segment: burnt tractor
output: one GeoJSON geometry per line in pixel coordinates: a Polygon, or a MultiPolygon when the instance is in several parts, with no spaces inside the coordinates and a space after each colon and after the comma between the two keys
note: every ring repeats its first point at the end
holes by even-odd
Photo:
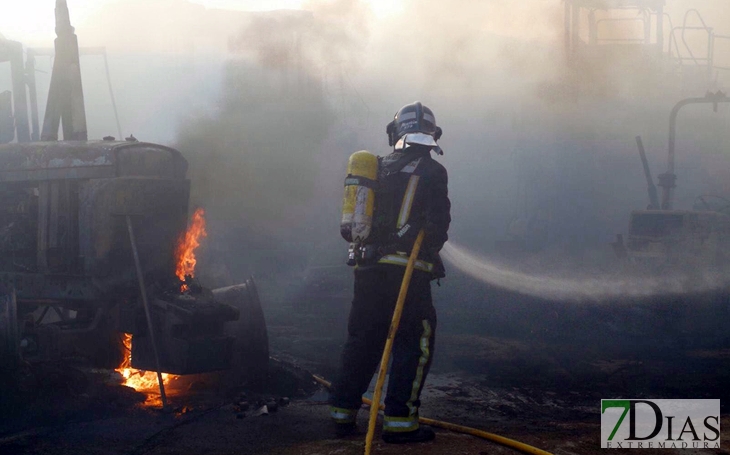
{"type": "MultiPolygon", "coordinates": [[[[80,358],[92,367],[117,368],[124,358],[122,334],[131,334],[131,368],[184,375],[224,370],[233,371],[237,380],[261,381],[266,377],[268,346],[266,327],[254,281],[210,291],[188,275],[182,280],[176,275],[176,249],[187,228],[190,189],[185,158],[175,149],[133,139],[88,141],[80,73],[78,47],[65,0],[56,1],[57,40],[54,65],[42,132],[35,121],[31,132],[27,116],[25,89],[34,86],[32,73],[17,70],[22,64],[22,47],[6,40],[0,43],[1,60],[11,60],[15,95],[0,94],[0,161],[0,361],[0,379],[7,384],[26,382],[37,364],[80,358]],[[23,101],[10,111],[10,98],[23,101]],[[63,141],[58,140],[59,125],[63,124],[63,141]],[[30,142],[40,134],[41,141],[30,142]]],[[[5,394],[12,388],[0,387],[5,394]]]]}

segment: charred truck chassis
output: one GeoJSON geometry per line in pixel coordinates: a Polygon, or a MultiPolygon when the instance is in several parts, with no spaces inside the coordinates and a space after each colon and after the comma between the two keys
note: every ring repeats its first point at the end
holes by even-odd
{"type": "Polygon", "coordinates": [[[137,281],[126,217],[131,217],[145,279],[162,371],[179,375],[229,369],[237,337],[255,335],[259,369],[265,366],[268,355],[265,327],[253,281],[224,293],[214,293],[192,283],[188,292],[181,292],[181,283],[175,275],[175,244],[186,229],[190,183],[185,177],[188,164],[176,149],[133,141],[121,142],[109,141],[87,142],[65,142],[0,144],[0,271],[0,361],[9,368],[22,362],[49,361],[72,357],[84,357],[97,367],[116,368],[122,360],[120,333],[133,333],[132,368],[155,370],[155,363],[137,281]],[[224,324],[238,319],[241,300],[255,322],[245,320],[247,333],[225,334],[224,324]]]}

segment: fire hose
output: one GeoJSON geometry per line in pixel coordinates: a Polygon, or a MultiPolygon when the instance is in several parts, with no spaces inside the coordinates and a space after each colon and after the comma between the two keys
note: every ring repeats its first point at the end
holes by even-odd
{"type": "MultiPolygon", "coordinates": [[[[416,260],[426,232],[421,229],[415,242],[407,264],[383,353],[377,380],[372,401],[363,396],[363,403],[370,405],[370,412],[368,428],[365,445],[365,455],[370,455],[377,416],[380,409],[384,409],[384,405],[379,405],[386,375],[394,340],[397,332],[416,260]],[[378,406],[373,406],[372,403],[378,403],[378,406]]],[[[419,422],[424,424],[478,437],[515,449],[524,453],[535,455],[551,455],[550,453],[517,441],[481,430],[426,418],[419,417],[419,422]]],[[[314,379],[327,388],[331,388],[331,383],[322,378],[315,375],[314,379]]]]}
{"type": "MultiPolygon", "coordinates": [[[[398,329],[404,305],[416,260],[418,256],[422,242],[425,236],[425,232],[422,228],[419,233],[412,249],[405,271],[391,323],[383,353],[373,397],[373,403],[380,403],[383,387],[387,371],[394,340],[398,329]]],[[[365,455],[370,455],[372,447],[372,442],[379,408],[376,406],[371,406],[368,429],[365,445],[365,455]]]]}
{"type": "MultiPolygon", "coordinates": [[[[455,424],[423,417],[419,417],[419,422],[427,425],[477,437],[505,446],[530,455],[552,455],[551,453],[518,441],[495,434],[474,428],[455,424]]],[[[312,377],[320,384],[329,389],[331,387],[331,383],[325,379],[316,375],[312,377]]],[[[373,409],[372,405],[373,401],[363,396],[362,401],[373,409]]],[[[382,404],[377,409],[382,410],[386,407],[382,404]]]]}

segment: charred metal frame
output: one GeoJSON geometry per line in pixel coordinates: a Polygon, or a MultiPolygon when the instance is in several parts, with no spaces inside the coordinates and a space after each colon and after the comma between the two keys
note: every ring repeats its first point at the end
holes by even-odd
{"type": "MultiPolygon", "coordinates": [[[[79,47],[78,52],[80,56],[99,56],[103,57],[105,72],[110,99],[115,117],[118,137],[119,139],[123,138],[122,128],[119,116],[112,84],[107,51],[105,47],[79,47]]],[[[35,57],[47,57],[51,58],[55,56],[55,48],[29,48],[27,51],[26,65],[28,69],[25,71],[30,74],[32,64],[32,71],[35,71],[35,57]]],[[[38,111],[35,90],[35,80],[33,77],[31,89],[31,79],[28,82],[31,93],[31,109],[33,109],[34,127],[34,135],[33,140],[38,142],[39,138],[37,134],[38,128],[38,111]]]]}
{"type": "Polygon", "coordinates": [[[41,137],[43,141],[57,141],[59,127],[62,123],[64,140],[70,140],[83,141],[87,140],[87,131],[85,107],[80,70],[78,40],[71,24],[68,8],[65,0],[56,0],[56,25],[55,56],[48,99],[41,137]]]}
{"type": "MultiPolygon", "coordinates": [[[[35,198],[37,207],[25,212],[33,216],[27,235],[35,239],[31,250],[23,252],[23,269],[13,260],[0,262],[0,285],[17,293],[24,315],[36,308],[53,308],[61,320],[47,323],[39,316],[24,333],[24,339],[55,340],[59,337],[93,332],[104,327],[101,322],[116,318],[121,305],[132,311],[141,308],[133,287],[135,269],[129,244],[120,225],[125,215],[138,215],[143,219],[137,244],[144,245],[144,272],[156,282],[165,277],[174,282],[174,245],[178,235],[186,229],[189,183],[186,179],[187,163],[178,151],[159,145],[130,141],[22,143],[0,145],[0,190],[23,188],[21,193],[6,192],[2,215],[3,226],[16,221],[17,215],[5,208],[16,205],[15,194],[35,198]],[[77,318],[68,319],[64,314],[69,311],[77,311],[77,318]]],[[[15,255],[15,247],[3,244],[5,258],[15,255]]],[[[139,323],[125,326],[131,334],[139,330],[139,323]]],[[[32,355],[44,356],[54,351],[43,348],[32,355]]]]}
{"type": "MultiPolygon", "coordinates": [[[[223,333],[224,324],[239,318],[239,311],[228,304],[217,301],[210,292],[191,282],[189,295],[180,293],[180,282],[175,275],[175,244],[187,225],[189,182],[186,178],[187,162],[178,151],[163,146],[133,141],[70,142],[24,143],[0,145],[0,188],[23,188],[21,193],[7,192],[0,228],[15,220],[13,196],[34,197],[37,202],[33,223],[26,230],[35,241],[31,250],[22,250],[31,270],[19,269],[15,261],[0,262],[0,284],[17,291],[22,320],[39,308],[41,314],[24,326],[21,336],[27,346],[23,351],[23,358],[44,361],[59,353],[56,347],[66,337],[116,330],[133,334],[133,367],[177,374],[200,373],[230,368],[234,338],[223,333]],[[50,307],[59,316],[58,321],[43,321],[50,307]],[[63,228],[64,221],[74,220],[70,228],[63,228]],[[65,316],[70,310],[78,312],[72,319],[65,316]],[[77,188],[63,197],[65,187],[77,188]],[[65,198],[75,203],[61,203],[65,198]]],[[[7,256],[14,254],[14,246],[0,243],[7,256]]]]}
{"type": "MultiPolygon", "coordinates": [[[[179,374],[199,373],[229,369],[235,352],[239,354],[238,368],[251,364],[263,376],[268,360],[268,343],[263,315],[252,281],[238,287],[247,291],[247,297],[237,291],[215,293],[201,286],[191,278],[185,280],[189,290],[183,292],[175,271],[175,246],[187,227],[190,181],[186,178],[188,163],[178,150],[129,138],[121,142],[109,137],[102,141],[87,141],[86,120],[79,63],[79,48],[65,0],[56,0],[56,50],[29,50],[24,75],[22,45],[0,39],[0,59],[11,58],[16,104],[17,142],[0,145],[0,283],[0,362],[57,360],[62,357],[61,344],[97,350],[116,346],[110,334],[122,332],[132,334],[132,368],[179,374]],[[41,138],[44,142],[27,143],[38,139],[39,123],[34,76],[37,55],[56,55],[41,138]],[[248,333],[232,335],[225,333],[226,324],[240,319],[248,333]],[[26,83],[30,92],[33,135],[28,126],[26,83]],[[240,317],[240,307],[252,313],[250,322],[240,317]],[[46,318],[51,308],[58,317],[56,322],[46,318]],[[58,130],[62,123],[64,141],[58,142],[58,130]],[[258,346],[245,344],[253,339],[258,346]]],[[[90,48],[87,53],[104,56],[112,102],[116,110],[104,48],[90,48]]],[[[118,364],[94,365],[114,369],[118,364]]]]}

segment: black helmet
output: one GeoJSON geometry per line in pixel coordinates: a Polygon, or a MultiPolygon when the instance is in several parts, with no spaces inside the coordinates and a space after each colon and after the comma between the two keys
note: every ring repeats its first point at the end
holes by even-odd
{"type": "Polygon", "coordinates": [[[402,107],[395,115],[393,121],[387,125],[386,131],[389,138],[389,145],[392,146],[396,145],[400,139],[407,135],[418,135],[419,138],[425,135],[431,136],[425,140],[413,142],[438,147],[436,141],[440,139],[442,132],[441,128],[436,125],[435,117],[431,109],[425,106],[420,102],[416,102],[402,107]]]}

